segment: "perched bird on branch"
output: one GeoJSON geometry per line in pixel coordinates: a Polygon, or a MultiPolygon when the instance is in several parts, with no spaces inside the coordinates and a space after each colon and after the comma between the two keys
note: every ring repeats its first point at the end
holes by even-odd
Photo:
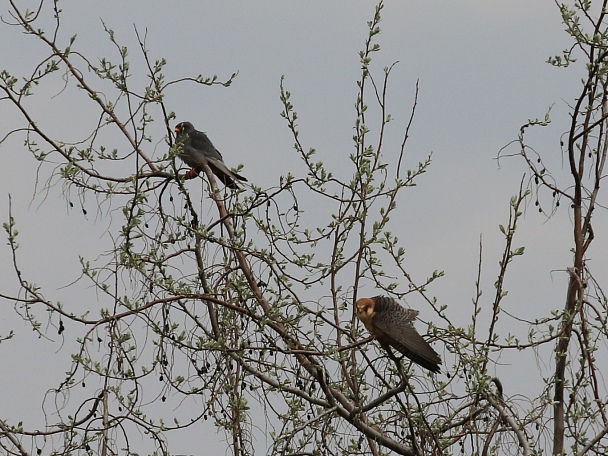
{"type": "Polygon", "coordinates": [[[177,134],[176,143],[181,149],[178,155],[191,169],[186,174],[186,179],[191,179],[197,176],[202,170],[204,164],[207,164],[215,175],[223,182],[225,186],[234,189],[238,188],[237,181],[247,181],[246,178],[232,171],[224,164],[222,155],[213,145],[205,133],[196,130],[191,122],[183,122],[174,127],[177,134]]]}
{"type": "Polygon", "coordinates": [[[396,359],[392,353],[391,347],[395,348],[409,359],[432,372],[439,372],[442,361],[436,352],[416,330],[413,324],[419,312],[416,310],[404,308],[392,298],[381,296],[370,298],[361,298],[356,302],[357,316],[363,323],[368,331],[374,335],[392,359],[396,359]]]}

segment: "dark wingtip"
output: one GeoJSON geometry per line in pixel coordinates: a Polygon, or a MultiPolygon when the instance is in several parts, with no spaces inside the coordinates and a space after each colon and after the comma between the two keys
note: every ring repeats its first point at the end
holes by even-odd
{"type": "Polygon", "coordinates": [[[441,373],[441,369],[439,365],[437,364],[431,363],[427,363],[423,364],[419,363],[418,364],[430,371],[434,373],[441,373]]]}
{"type": "Polygon", "coordinates": [[[442,362],[438,355],[433,356],[434,350],[429,346],[428,348],[433,352],[428,354],[428,357],[415,352],[401,344],[396,344],[395,347],[396,349],[413,362],[426,369],[432,372],[437,373],[441,372],[440,366],[442,362]],[[432,356],[432,359],[428,358],[432,356]]]}
{"type": "Polygon", "coordinates": [[[436,362],[419,356],[411,353],[405,354],[410,360],[424,368],[434,373],[440,373],[441,371],[440,366],[441,362],[436,362]]]}

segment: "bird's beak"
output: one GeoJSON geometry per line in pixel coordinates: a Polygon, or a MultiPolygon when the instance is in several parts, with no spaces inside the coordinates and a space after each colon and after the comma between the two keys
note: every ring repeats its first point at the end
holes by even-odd
{"type": "Polygon", "coordinates": [[[175,128],[175,132],[178,133],[182,132],[181,131],[181,127],[180,126],[176,126],[175,128]]]}

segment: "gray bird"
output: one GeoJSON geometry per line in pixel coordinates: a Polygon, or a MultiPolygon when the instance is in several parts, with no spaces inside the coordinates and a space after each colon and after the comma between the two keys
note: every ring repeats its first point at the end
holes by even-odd
{"type": "Polygon", "coordinates": [[[238,188],[237,181],[247,181],[246,178],[232,171],[224,164],[222,155],[213,145],[205,133],[196,130],[191,122],[183,122],[174,127],[177,134],[176,145],[182,149],[177,155],[192,169],[187,172],[186,176],[187,180],[196,177],[202,170],[204,164],[207,164],[215,175],[223,182],[225,186],[234,189],[238,188]]]}
{"type": "Polygon", "coordinates": [[[390,347],[394,348],[416,363],[432,372],[439,372],[442,361],[436,352],[416,330],[413,325],[419,312],[417,310],[404,308],[392,298],[383,296],[378,296],[371,298],[361,298],[356,303],[357,315],[369,332],[376,336],[382,347],[393,357],[390,347]]]}

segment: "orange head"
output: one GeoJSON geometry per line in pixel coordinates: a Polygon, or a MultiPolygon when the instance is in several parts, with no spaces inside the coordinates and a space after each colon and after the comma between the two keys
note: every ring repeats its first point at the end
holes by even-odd
{"type": "Polygon", "coordinates": [[[373,298],[361,298],[356,302],[357,314],[358,318],[363,319],[370,318],[374,312],[375,302],[373,298]]]}

